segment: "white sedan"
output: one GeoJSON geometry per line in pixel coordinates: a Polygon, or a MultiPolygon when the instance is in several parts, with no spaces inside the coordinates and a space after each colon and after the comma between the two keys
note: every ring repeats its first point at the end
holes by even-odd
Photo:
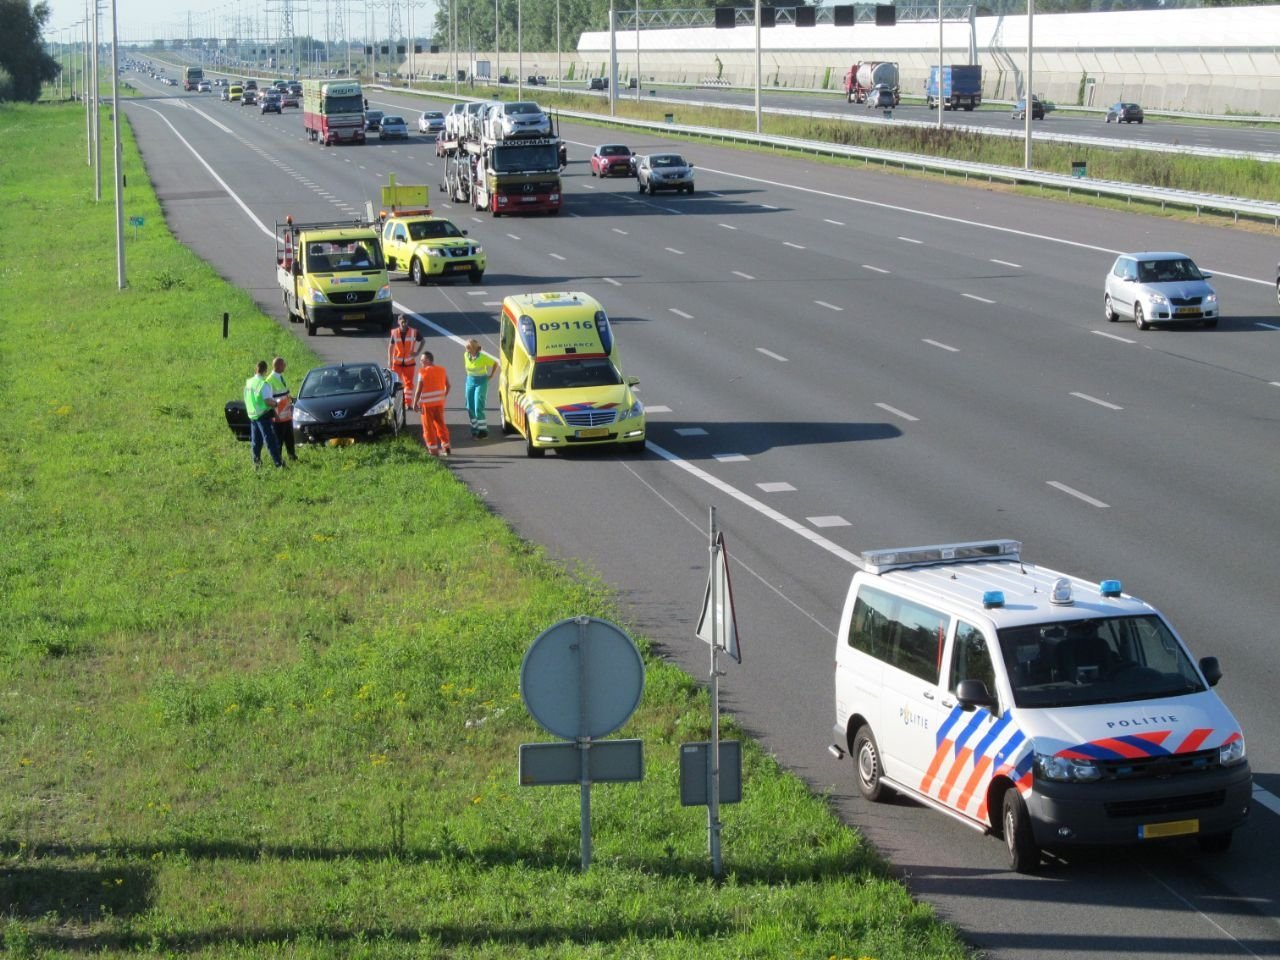
{"type": "Polygon", "coordinates": [[[443,113],[439,111],[426,111],[421,114],[418,120],[418,129],[420,134],[433,134],[437,135],[442,134],[445,130],[445,117],[443,113]]]}

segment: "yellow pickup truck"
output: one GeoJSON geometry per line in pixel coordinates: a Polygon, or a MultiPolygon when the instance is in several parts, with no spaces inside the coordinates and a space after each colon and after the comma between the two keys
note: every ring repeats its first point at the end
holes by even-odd
{"type": "Polygon", "coordinates": [[[314,336],[319,327],[372,326],[389,329],[393,320],[393,305],[387,270],[377,225],[361,221],[295,223],[289,218],[275,225],[277,276],[290,321],[304,323],[308,335],[314,336]]]}
{"type": "Polygon", "coordinates": [[[468,237],[467,231],[460,229],[448,219],[434,216],[427,205],[428,189],[425,185],[396,185],[393,180],[391,186],[383,188],[383,201],[381,237],[388,270],[392,272],[405,272],[419,286],[432,281],[465,275],[473,285],[481,283],[487,264],[487,258],[482,245],[468,237]]]}

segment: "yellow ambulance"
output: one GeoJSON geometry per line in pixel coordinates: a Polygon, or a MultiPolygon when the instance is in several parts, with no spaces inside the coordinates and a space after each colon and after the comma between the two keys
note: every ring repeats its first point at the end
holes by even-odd
{"type": "Polygon", "coordinates": [[[542,456],[546,450],[611,444],[626,452],[641,452],[645,448],[645,410],[634,389],[640,380],[622,375],[610,322],[600,302],[581,292],[541,292],[505,297],[501,310],[499,395],[502,433],[522,435],[528,457],[542,456]]]}

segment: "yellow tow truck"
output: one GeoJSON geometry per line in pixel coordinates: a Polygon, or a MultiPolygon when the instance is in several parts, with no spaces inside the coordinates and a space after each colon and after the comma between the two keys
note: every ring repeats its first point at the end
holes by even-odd
{"type": "Polygon", "coordinates": [[[377,224],[359,220],[296,223],[288,216],[284,222],[275,224],[277,277],[291,322],[303,322],[309,336],[314,336],[319,327],[376,326],[389,331],[393,321],[393,301],[377,224]]]}

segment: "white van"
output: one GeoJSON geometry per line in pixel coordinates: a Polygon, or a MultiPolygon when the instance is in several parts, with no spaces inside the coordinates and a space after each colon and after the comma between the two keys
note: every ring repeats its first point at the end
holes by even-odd
{"type": "Polygon", "coordinates": [[[1033,873],[1043,851],[1072,846],[1134,843],[1193,835],[1205,852],[1223,851],[1250,811],[1251,777],[1240,727],[1212,688],[1223,675],[1215,657],[1195,661],[1157,609],[1123,593],[1119,580],[1092,583],[1021,561],[1019,541],[998,540],[865,552],[846,599],[836,646],[834,756],[853,756],[859,792],[870,801],[881,799],[886,788],[918,800],[982,831],[1004,835],[1013,869],[1033,873]]]}

